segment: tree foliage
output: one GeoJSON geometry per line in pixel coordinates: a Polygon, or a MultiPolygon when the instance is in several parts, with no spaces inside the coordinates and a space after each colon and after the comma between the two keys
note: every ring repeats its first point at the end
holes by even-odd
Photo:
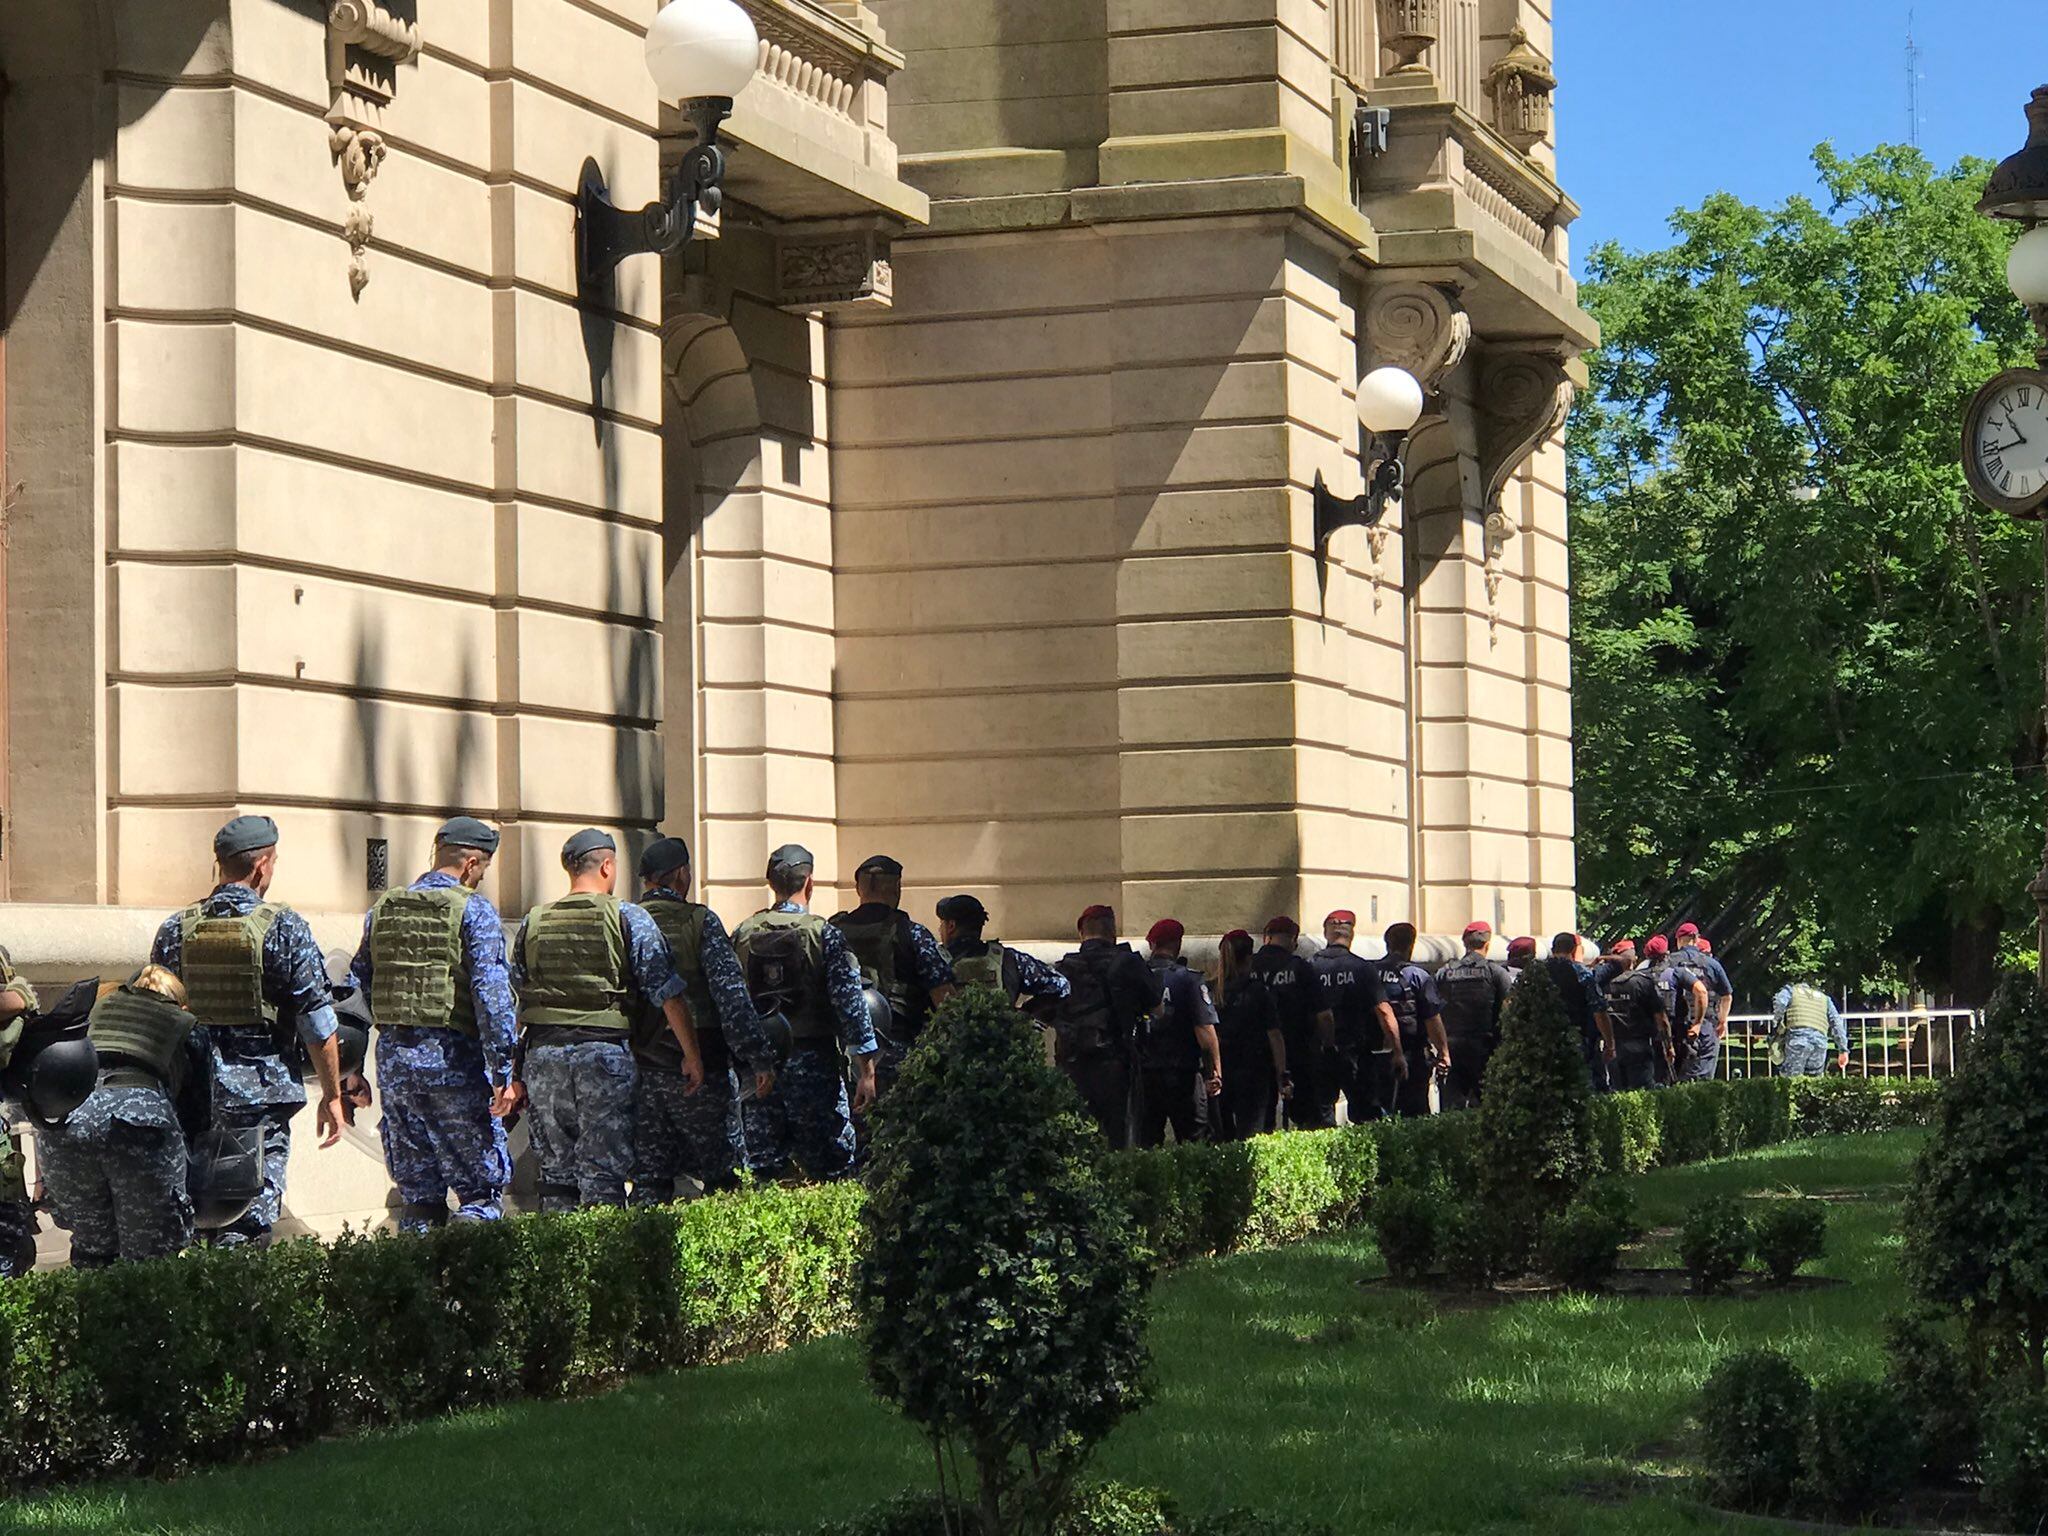
{"type": "Polygon", "coordinates": [[[1571,1022],[1547,966],[1532,964],[1523,969],[1503,1011],[1500,1043],[1488,1062],[1484,1092],[1479,1109],[1480,1183],[1487,1203],[1498,1215],[1510,1244],[1506,1258],[1514,1268],[1526,1263],[1543,1219],[1565,1210],[1597,1171],[1598,1157],[1590,1089],[1578,1030],[1571,1022]]]}
{"type": "Polygon", "coordinates": [[[983,1536],[1054,1529],[1090,1451],[1142,1399],[1147,1362],[1142,1333],[1149,1264],[1135,1243],[1131,1214],[1097,1173],[1098,1141],[1069,1082],[1046,1065],[1033,1028],[991,989],[967,987],[938,1010],[875,1119],[873,1177],[863,1217],[868,1245],[860,1265],[858,1291],[873,1386],[930,1437],[938,1454],[966,1452],[977,1470],[976,1516],[983,1536]]]}
{"type": "Polygon", "coordinates": [[[1782,963],[1812,964],[1842,982],[1903,974],[1967,988],[1987,976],[1998,933],[2027,908],[2023,888],[2041,840],[2041,564],[2039,534],[1976,505],[1959,470],[1960,423],[1969,394],[1999,368],[2028,360],[2030,331],[2003,278],[2011,232],[1974,212],[1988,166],[1972,160],[1938,173],[1915,150],[1893,147],[1848,160],[1823,145],[1814,156],[1822,193],[1765,211],[1723,193],[1673,217],[1674,245],[1655,252],[1596,251],[1581,296],[1604,330],[1570,434],[1580,870],[1590,908],[1608,928],[1639,930],[1689,912],[1724,931],[1723,952],[1759,984],[1782,963]]]}

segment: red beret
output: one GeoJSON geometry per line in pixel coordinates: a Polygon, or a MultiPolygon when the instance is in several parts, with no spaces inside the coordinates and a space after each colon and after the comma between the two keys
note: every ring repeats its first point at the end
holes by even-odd
{"type": "Polygon", "coordinates": [[[1530,936],[1523,936],[1513,939],[1509,946],[1509,952],[1511,956],[1524,954],[1533,955],[1536,949],[1536,940],[1530,936]]]}
{"type": "Polygon", "coordinates": [[[1669,941],[1662,933],[1652,935],[1645,941],[1644,952],[1650,955],[1663,955],[1668,954],[1670,947],[1669,941]]]}
{"type": "Polygon", "coordinates": [[[1157,947],[1163,944],[1179,944],[1185,936],[1184,924],[1172,918],[1162,918],[1149,929],[1146,937],[1148,944],[1157,947]]]}
{"type": "Polygon", "coordinates": [[[1637,951],[1636,941],[1625,938],[1616,942],[1612,947],[1611,953],[1615,955],[1634,955],[1637,951]]]}
{"type": "Polygon", "coordinates": [[[1492,931],[1491,925],[1483,920],[1474,920],[1467,925],[1463,931],[1467,937],[1477,934],[1484,934],[1491,935],[1492,931]]]}
{"type": "Polygon", "coordinates": [[[1292,918],[1284,915],[1276,915],[1268,920],[1264,929],[1265,934],[1288,933],[1298,935],[1300,931],[1298,923],[1292,918]]]}
{"type": "Polygon", "coordinates": [[[1245,929],[1234,929],[1223,935],[1220,942],[1226,944],[1236,940],[1248,940],[1252,937],[1245,929]]]}
{"type": "Polygon", "coordinates": [[[1699,937],[1701,931],[1696,924],[1689,921],[1680,925],[1676,931],[1678,939],[1695,938],[1699,937]]]}
{"type": "Polygon", "coordinates": [[[1354,912],[1346,909],[1339,909],[1329,913],[1325,920],[1326,926],[1332,924],[1340,924],[1356,926],[1356,917],[1354,912]]]}
{"type": "Polygon", "coordinates": [[[1114,909],[1107,905],[1099,904],[1089,906],[1082,911],[1077,922],[1082,924],[1114,917],[1114,909]]]}
{"type": "Polygon", "coordinates": [[[1702,935],[1697,938],[1697,945],[1702,954],[1713,955],[1713,947],[1710,941],[1702,935]]]}

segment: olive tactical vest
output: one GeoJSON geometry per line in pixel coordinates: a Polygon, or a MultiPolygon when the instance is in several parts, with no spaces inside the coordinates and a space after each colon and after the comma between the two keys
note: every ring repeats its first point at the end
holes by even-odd
{"type": "Polygon", "coordinates": [[[863,973],[863,980],[885,995],[897,1020],[912,1026],[920,1021],[919,992],[912,977],[899,973],[899,956],[910,947],[908,917],[900,911],[891,911],[881,922],[852,922],[848,913],[831,919],[832,925],[840,930],[863,973]]]}
{"type": "Polygon", "coordinates": [[[823,933],[828,921],[812,913],[769,910],[746,919],[734,934],[734,943],[752,1000],[762,1012],[781,1011],[789,1021],[794,1038],[808,1040],[831,1039],[837,1032],[826,979],[823,933]]]}
{"type": "Polygon", "coordinates": [[[523,1025],[625,1031],[630,1029],[625,938],[620,899],[608,893],[579,892],[535,908],[527,915],[520,944],[525,977],[519,1014],[523,1025]]]}
{"type": "Polygon", "coordinates": [[[992,987],[1007,994],[1008,988],[1005,973],[1005,950],[1000,940],[988,940],[983,954],[963,958],[953,957],[951,962],[956,983],[962,986],[977,985],[992,987]]]}
{"type": "Polygon", "coordinates": [[[476,1036],[472,996],[462,945],[462,924],[473,891],[460,887],[386,891],[373,906],[370,925],[371,990],[369,1002],[372,1016],[381,1028],[451,1028],[465,1035],[476,1036]]]}
{"type": "Polygon", "coordinates": [[[1829,1032],[1826,998],[1816,989],[1804,984],[1794,984],[1784,1015],[1784,1027],[1787,1034],[1794,1030],[1804,1029],[1826,1038],[1829,1032]]]}
{"type": "Polygon", "coordinates": [[[187,908],[181,915],[182,976],[193,1016],[215,1028],[266,1029],[274,1027],[278,1010],[263,996],[263,952],[269,931],[284,908],[265,902],[242,914],[207,916],[201,904],[187,908]]]}
{"type": "Polygon", "coordinates": [[[167,1085],[177,1053],[197,1021],[194,1016],[168,998],[123,984],[96,1003],[89,1016],[88,1037],[104,1061],[111,1058],[146,1069],[167,1085]]]}
{"type": "MultiPolygon", "coordinates": [[[[707,907],[693,902],[660,897],[642,903],[667,943],[676,975],[685,987],[683,995],[693,1026],[704,1049],[706,1066],[713,1065],[714,1042],[706,1038],[721,1027],[702,962],[702,941],[707,907]]],[[[634,1046],[642,1056],[674,1064],[681,1060],[682,1050],[659,1007],[643,1008],[634,1034],[634,1046]]]]}

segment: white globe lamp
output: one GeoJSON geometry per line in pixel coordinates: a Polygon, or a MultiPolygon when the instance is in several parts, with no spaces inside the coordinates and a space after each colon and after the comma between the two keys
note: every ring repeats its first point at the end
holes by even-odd
{"type": "Polygon", "coordinates": [[[2034,226],[2021,235],[2012,247],[2007,264],[2007,275],[2012,291],[2022,304],[2031,308],[2048,306],[2048,224],[2034,226]]]}
{"type": "Polygon", "coordinates": [[[759,61],[759,36],[749,15],[731,0],[670,0],[656,15],[645,38],[645,62],[664,102],[736,97],[754,77],[759,61]]]}
{"type": "Polygon", "coordinates": [[[1393,366],[1386,366],[1372,370],[1361,379],[1357,394],[1357,408],[1360,421],[1367,431],[1379,435],[1404,434],[1412,430],[1420,419],[1424,406],[1424,392],[1419,382],[1407,370],[1393,366]]]}

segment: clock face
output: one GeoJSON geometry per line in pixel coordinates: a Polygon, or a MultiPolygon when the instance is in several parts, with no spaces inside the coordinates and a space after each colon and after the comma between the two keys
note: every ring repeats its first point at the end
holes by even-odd
{"type": "Polygon", "coordinates": [[[1989,382],[1973,400],[1966,423],[1965,464],[1972,490],[1991,507],[2013,512],[2032,511],[2048,499],[2048,375],[2025,369],[2008,371],[1989,382]]]}

